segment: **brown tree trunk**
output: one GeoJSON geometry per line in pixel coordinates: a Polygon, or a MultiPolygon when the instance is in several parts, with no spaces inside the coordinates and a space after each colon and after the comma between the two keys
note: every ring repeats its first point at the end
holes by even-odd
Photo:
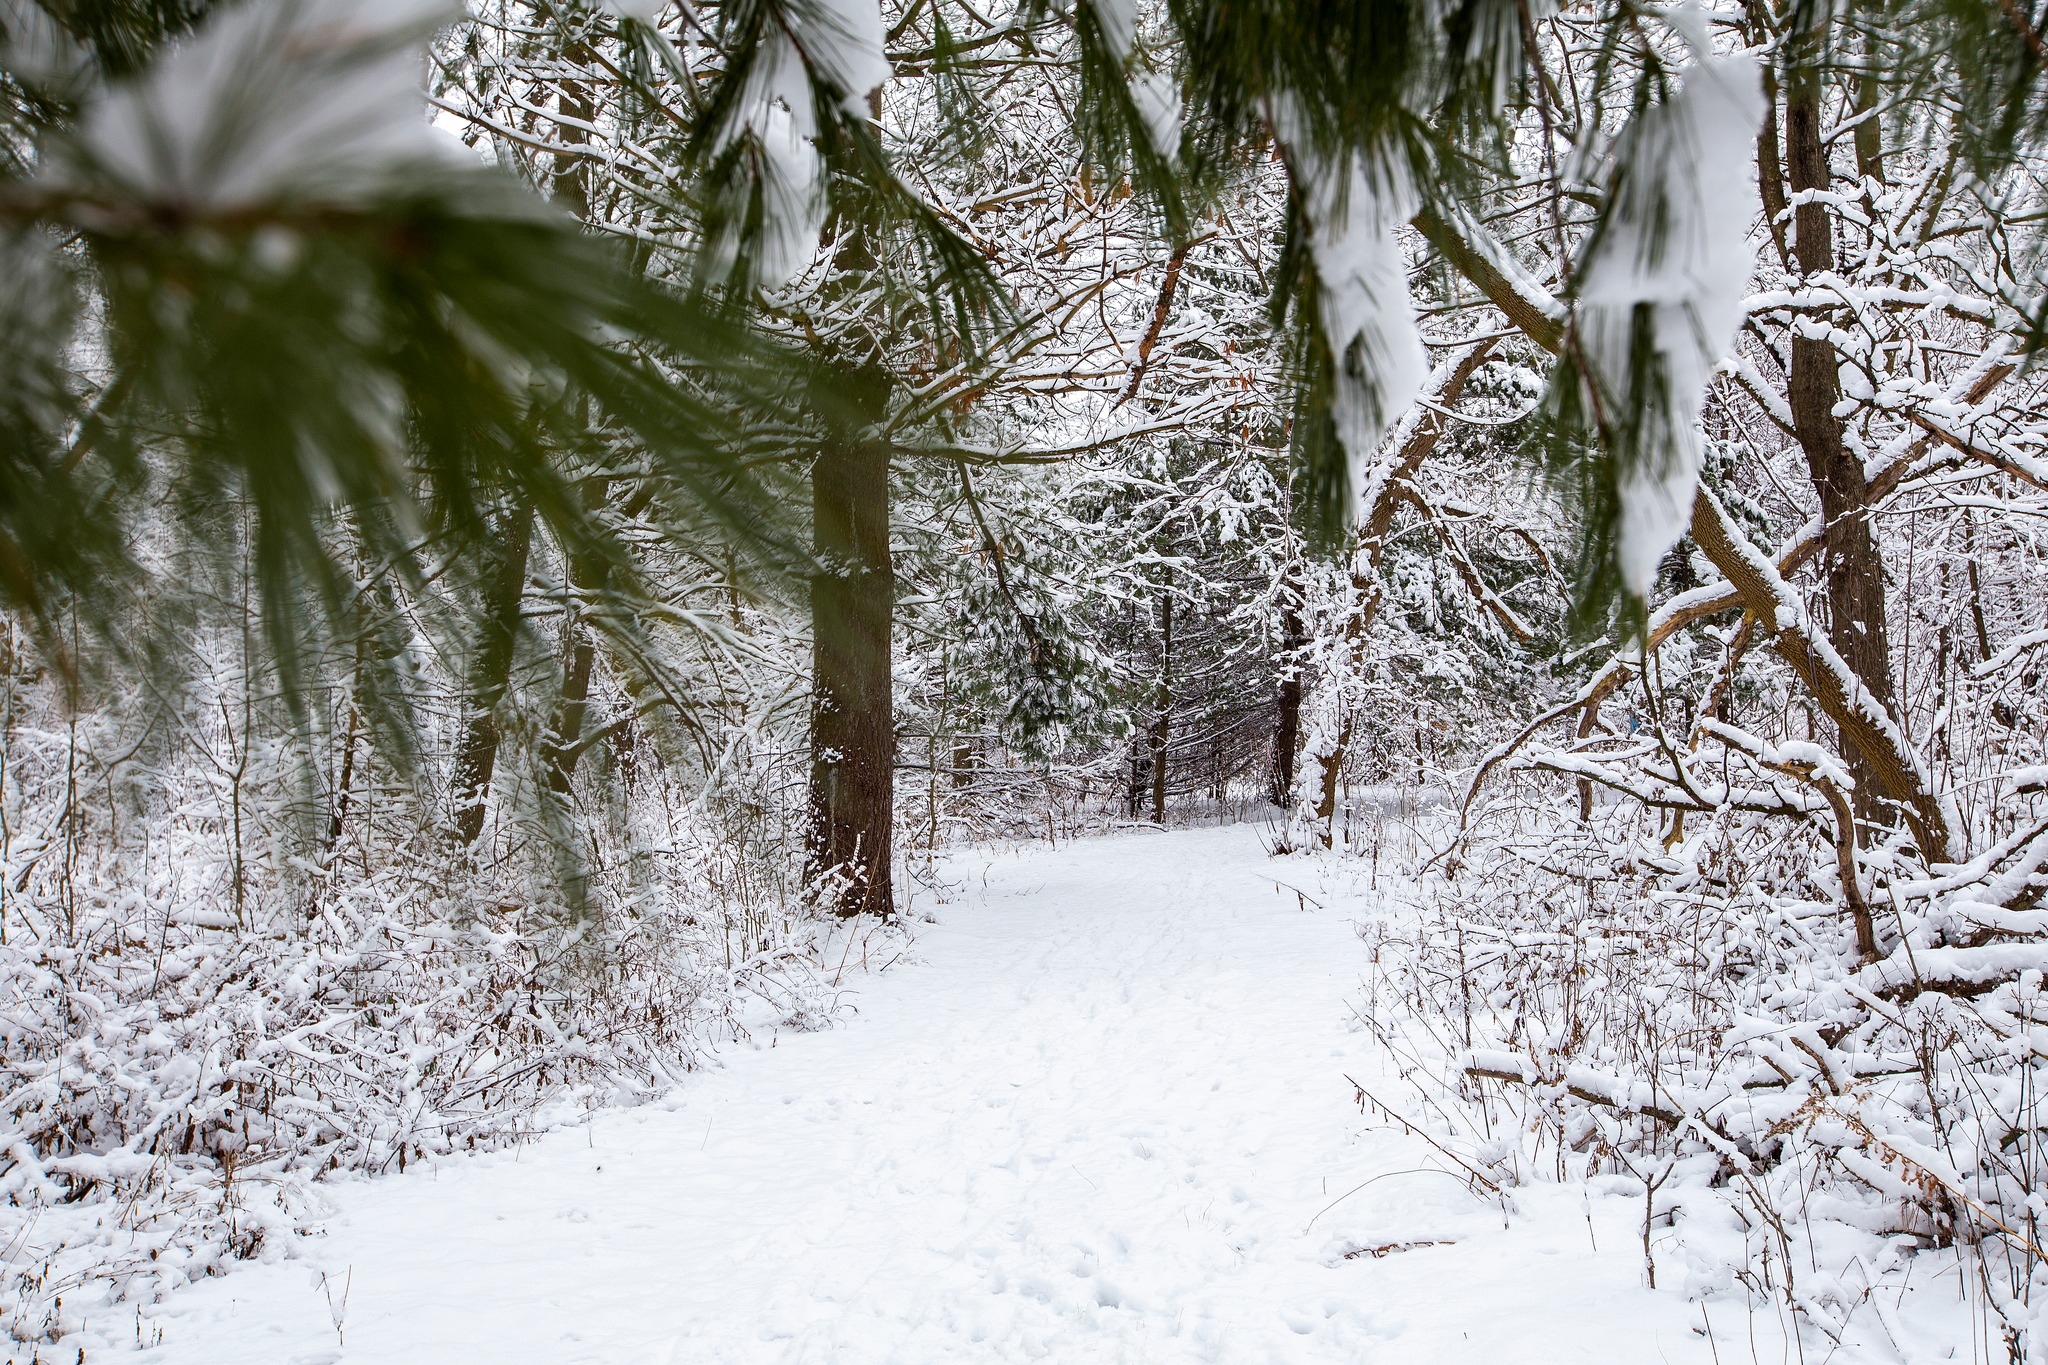
{"type": "MultiPolygon", "coordinates": [[[[567,150],[556,153],[550,192],[555,202],[580,221],[588,221],[590,211],[587,160],[582,150],[588,143],[587,125],[594,119],[595,113],[588,90],[581,81],[564,81],[558,96],[558,107],[564,121],[555,126],[557,141],[567,150]]],[[[564,61],[574,68],[590,63],[592,53],[587,46],[577,42],[564,51],[564,61]]]]}
{"type": "MultiPolygon", "coordinates": [[[[810,579],[814,680],[809,797],[808,876],[815,882],[837,878],[831,906],[838,915],[893,914],[892,867],[894,735],[891,653],[894,576],[889,544],[888,448],[857,428],[834,432],[821,449],[812,470],[814,549],[820,566],[810,579]]],[[[886,413],[888,379],[878,366],[863,373],[859,419],[878,423],[886,413]]]]}
{"type": "Polygon", "coordinates": [[[1278,710],[1268,797],[1274,805],[1287,810],[1291,805],[1299,738],[1302,689],[1298,653],[1307,640],[1291,579],[1284,587],[1285,596],[1280,616],[1282,661],[1277,703],[1278,710]]]}
{"type": "Polygon", "coordinates": [[[1353,717],[1347,708],[1335,749],[1322,759],[1321,775],[1322,779],[1316,818],[1323,828],[1322,839],[1325,845],[1332,843],[1339,785],[1343,765],[1353,739],[1353,717]]]}
{"type": "MultiPolygon", "coordinates": [[[[1834,409],[1841,396],[1837,355],[1830,341],[1793,334],[1787,395],[1797,437],[1821,504],[1825,530],[1822,557],[1828,609],[1828,641],[1868,692],[1888,713],[1894,709],[1882,563],[1869,520],[1867,487],[1861,461],[1847,448],[1834,409]]],[[[1788,85],[1785,125],[1787,167],[1792,191],[1828,191],[1832,179],[1821,128],[1821,85],[1812,68],[1796,69],[1788,85]]],[[[1806,202],[1794,209],[1794,259],[1801,272],[1810,276],[1833,268],[1832,209],[1824,203],[1806,202]]],[[[1854,797],[1857,815],[1866,821],[1883,818],[1870,762],[1852,737],[1842,736],[1843,757],[1856,781],[1854,797]]]]}
{"type": "Polygon", "coordinates": [[[1843,677],[1827,663],[1796,596],[1767,557],[1747,545],[1709,489],[1696,492],[1691,522],[1694,539],[1706,556],[1728,577],[1740,600],[1771,638],[1773,646],[1838,728],[1844,754],[1855,753],[1866,771],[1855,775],[1860,790],[1867,783],[1873,799],[1884,798],[1903,813],[1914,836],[1931,857],[1953,857],[1947,812],[1894,727],[1872,713],[1874,705],[1860,679],[1843,677]]]}
{"type": "Polygon", "coordinates": [[[581,628],[573,628],[577,636],[563,677],[562,698],[554,735],[547,748],[548,788],[559,796],[571,792],[574,771],[584,751],[580,739],[588,708],[589,690],[594,667],[595,645],[581,628]]]}
{"type": "Polygon", "coordinates": [[[352,805],[356,754],[361,718],[361,699],[364,683],[364,666],[367,647],[367,627],[363,619],[366,614],[359,600],[356,610],[354,653],[346,728],[342,746],[342,754],[328,830],[327,848],[330,855],[341,838],[352,805]]]}
{"type": "Polygon", "coordinates": [[[501,739],[498,710],[508,687],[517,644],[534,517],[530,506],[520,506],[507,513],[497,556],[485,573],[482,619],[468,686],[469,718],[457,750],[451,787],[456,802],[455,831],[461,844],[472,845],[481,833],[501,739]]]}
{"type": "Polygon", "coordinates": [[[1148,735],[1151,760],[1151,810],[1153,823],[1164,823],[1167,786],[1167,764],[1172,696],[1171,668],[1173,643],[1172,626],[1172,597],[1163,597],[1160,673],[1157,688],[1155,718],[1148,735]]]}
{"type": "Polygon", "coordinates": [[[1866,69],[1855,78],[1855,113],[1862,121],[1857,124],[1853,137],[1859,178],[1883,183],[1886,179],[1882,145],[1882,126],[1877,114],[1884,87],[1875,63],[1882,59],[1874,40],[1866,39],[1865,51],[1866,69]]]}
{"type": "MultiPolygon", "coordinates": [[[[549,790],[566,796],[571,789],[574,772],[587,747],[581,740],[587,717],[596,650],[589,628],[581,619],[581,603],[602,595],[610,585],[612,564],[603,553],[584,550],[568,554],[568,582],[578,601],[572,606],[568,628],[571,644],[563,675],[561,698],[553,733],[545,747],[549,790]]],[[[600,475],[585,480],[582,492],[586,510],[595,518],[610,494],[610,480],[600,475]]]]}
{"type": "Polygon", "coordinates": [[[1786,217],[1788,206],[1785,179],[1779,149],[1781,133],[1777,111],[1778,86],[1774,73],[1766,69],[1763,80],[1766,108],[1757,143],[1760,199],[1773,244],[1781,264],[1790,270],[1791,256],[1786,217]]]}

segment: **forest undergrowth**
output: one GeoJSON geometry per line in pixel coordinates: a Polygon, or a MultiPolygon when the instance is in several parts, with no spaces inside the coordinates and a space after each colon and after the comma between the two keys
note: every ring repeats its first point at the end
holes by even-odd
{"type": "Polygon", "coordinates": [[[409,1163],[516,1142],[600,1106],[655,1098],[719,1047],[774,1030],[824,1027],[836,1010],[826,923],[805,911],[739,822],[708,819],[656,769],[639,775],[611,811],[581,824],[575,872],[530,863],[559,844],[513,801],[475,849],[455,846],[411,782],[362,753],[339,815],[308,821],[303,760],[283,744],[251,749],[231,707],[197,707],[198,725],[170,736],[119,707],[66,717],[49,681],[12,690],[5,760],[4,899],[0,899],[0,1128],[8,1161],[0,1180],[0,1330],[24,1344],[57,1340],[101,1294],[145,1303],[243,1259],[283,1256],[325,1216],[320,1179],[403,1171],[409,1163]]]}
{"type": "Polygon", "coordinates": [[[1362,927],[1369,959],[1358,1016],[1399,1061],[1400,1093],[1358,1093],[1363,1111],[1430,1132],[1476,1193],[1501,1199],[1526,1181],[1581,1182],[1641,1199],[1644,1283],[1682,1291],[1725,1324],[1765,1318],[1819,1360],[1846,1346],[1850,1357],[1914,1359],[1928,1329],[1900,1315],[1908,1284],[1952,1286],[1976,1359],[2032,1360],[2040,1338],[2047,1256],[2043,1253],[2043,969],[2048,963],[2039,916],[1999,909],[2004,860],[1992,856],[1940,876],[1898,881],[1873,912],[1881,958],[1859,955],[1852,914],[1832,885],[1829,841],[1738,814],[1673,828],[1637,805],[1607,805],[1583,823],[1571,795],[1526,787],[1490,794],[1459,815],[1445,806],[1403,835],[1417,856],[1395,876],[1376,879],[1387,907],[1362,927]]]}

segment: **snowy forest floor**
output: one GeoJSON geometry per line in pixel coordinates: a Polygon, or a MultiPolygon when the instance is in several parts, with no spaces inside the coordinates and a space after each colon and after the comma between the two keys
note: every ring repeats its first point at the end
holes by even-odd
{"type": "Polygon", "coordinates": [[[1645,1287],[1640,1199],[1547,1183],[1480,1198],[1429,1140],[1360,1107],[1354,1084],[1386,1084],[1397,1064],[1348,1011],[1368,962],[1356,925],[1379,911],[1359,861],[1269,857],[1254,825],[954,852],[941,866],[948,893],[909,943],[850,948],[840,1027],[758,1038],[656,1105],[602,1112],[517,1148],[330,1186],[334,1217],[292,1255],[245,1267],[149,1306],[111,1305],[98,1314],[84,1357],[185,1365],[706,1365],[710,1362],[1312,1362],[1693,1362],[1801,1359],[1770,1310],[1711,1309],[1716,1342],[1703,1335],[1703,1308],[1678,1289],[1645,1287]]]}

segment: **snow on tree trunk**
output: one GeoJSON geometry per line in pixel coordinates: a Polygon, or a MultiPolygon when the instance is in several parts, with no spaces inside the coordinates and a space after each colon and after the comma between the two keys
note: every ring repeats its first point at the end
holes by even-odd
{"type": "MultiPolygon", "coordinates": [[[[1861,458],[1847,448],[1836,408],[1842,396],[1838,354],[1829,338],[1796,332],[1791,336],[1787,402],[1824,518],[1823,569],[1827,587],[1829,643],[1887,718],[1894,708],[1883,566],[1869,521],[1867,487],[1861,458]]],[[[1795,81],[1786,101],[1785,135],[1790,189],[1801,198],[1795,210],[1794,264],[1808,277],[1834,270],[1834,209],[1818,197],[1831,189],[1832,175],[1821,125],[1821,84],[1816,74],[1795,81]]],[[[1855,779],[1854,800],[1859,817],[1874,821],[1884,817],[1876,764],[1882,761],[1844,730],[1843,755],[1855,779]]]]}

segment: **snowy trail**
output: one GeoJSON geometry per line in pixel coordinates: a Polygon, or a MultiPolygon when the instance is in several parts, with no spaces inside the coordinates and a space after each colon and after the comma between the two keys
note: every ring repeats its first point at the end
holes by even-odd
{"type": "Polygon", "coordinates": [[[955,860],[966,890],[919,934],[917,964],[859,981],[858,1014],[847,1026],[734,1052],[669,1107],[613,1112],[525,1147],[335,1189],[340,1215],[304,1254],[198,1285],[150,1311],[163,1343],[132,1357],[168,1365],[698,1365],[710,1362],[1288,1362],[1689,1362],[1710,1360],[1694,1304],[1644,1287],[1634,1202],[1594,1200],[1592,1237],[1577,1191],[1525,1189],[1510,1220],[1442,1173],[1422,1142],[1366,1123],[1343,1076],[1381,1075],[1387,1059],[1343,1022],[1366,957],[1343,910],[1305,911],[1277,876],[1325,900],[1304,863],[1268,861],[1252,828],[1126,836],[955,860]],[[338,1335],[319,1278],[348,1296],[338,1335]],[[1347,1248],[1439,1243],[1345,1260],[1347,1248]]]}

